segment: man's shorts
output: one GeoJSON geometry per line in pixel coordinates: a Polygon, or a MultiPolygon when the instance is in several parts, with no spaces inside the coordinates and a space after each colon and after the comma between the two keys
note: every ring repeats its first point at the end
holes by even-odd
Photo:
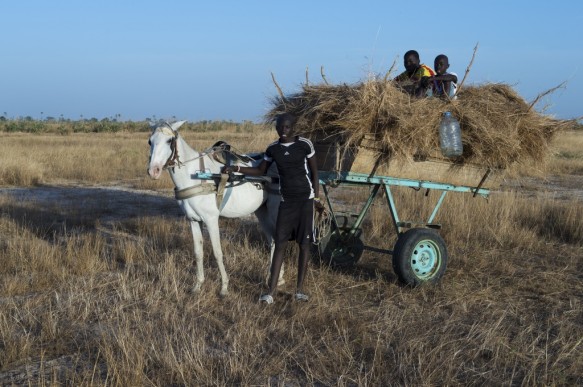
{"type": "Polygon", "coordinates": [[[281,201],[276,224],[275,242],[278,243],[295,240],[300,245],[312,243],[314,239],[313,225],[314,223],[314,205],[312,199],[297,201],[281,201]]]}

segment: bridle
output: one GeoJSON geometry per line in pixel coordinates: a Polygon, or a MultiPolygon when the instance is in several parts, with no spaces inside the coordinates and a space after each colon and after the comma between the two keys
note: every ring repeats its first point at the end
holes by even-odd
{"type": "Polygon", "coordinates": [[[178,167],[179,168],[185,164],[196,160],[200,160],[200,170],[203,171],[205,170],[204,160],[204,156],[211,155],[216,152],[221,151],[225,148],[221,147],[213,147],[198,154],[200,155],[188,160],[182,161],[180,160],[177,147],[178,132],[172,129],[168,123],[163,126],[159,126],[154,130],[171,137],[170,145],[171,154],[164,165],[163,169],[178,167]]]}
{"type": "MultiPolygon", "coordinates": [[[[171,154],[164,164],[163,169],[171,168],[178,165],[179,166],[182,164],[179,159],[179,156],[177,150],[177,132],[173,131],[167,123],[166,126],[160,126],[155,128],[153,132],[160,132],[163,134],[171,137],[170,146],[171,154]]],[[[147,142],[151,147],[151,139],[147,142]]]]}
{"type": "Polygon", "coordinates": [[[174,135],[173,136],[170,143],[171,154],[170,156],[163,167],[163,169],[172,168],[176,166],[180,167],[182,164],[179,159],[179,157],[177,149],[177,137],[178,136],[174,135]]]}

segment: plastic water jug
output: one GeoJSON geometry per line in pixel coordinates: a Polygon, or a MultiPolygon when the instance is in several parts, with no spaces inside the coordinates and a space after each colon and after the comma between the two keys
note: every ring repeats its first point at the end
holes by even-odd
{"type": "Polygon", "coordinates": [[[461,137],[461,129],[458,120],[452,116],[450,112],[445,112],[439,126],[439,132],[440,146],[442,153],[445,157],[457,157],[462,155],[463,151],[463,147],[461,137]]]}

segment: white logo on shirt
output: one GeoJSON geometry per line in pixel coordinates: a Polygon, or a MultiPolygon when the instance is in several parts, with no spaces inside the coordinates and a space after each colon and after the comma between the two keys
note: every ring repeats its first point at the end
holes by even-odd
{"type": "Polygon", "coordinates": [[[289,155],[289,152],[286,151],[284,154],[285,155],[289,155]]]}

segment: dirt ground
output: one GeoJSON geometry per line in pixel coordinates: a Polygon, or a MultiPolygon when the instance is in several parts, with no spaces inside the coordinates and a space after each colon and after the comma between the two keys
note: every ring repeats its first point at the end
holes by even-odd
{"type": "Polygon", "coordinates": [[[42,208],[56,213],[60,209],[67,209],[68,215],[73,214],[82,219],[93,219],[98,216],[99,224],[105,228],[110,228],[116,221],[137,217],[158,216],[181,217],[182,213],[175,200],[171,190],[157,191],[136,189],[123,182],[116,182],[109,185],[92,185],[76,182],[59,182],[55,184],[24,188],[14,187],[8,187],[0,188],[0,195],[4,195],[18,203],[34,202],[36,208],[42,208]]]}

